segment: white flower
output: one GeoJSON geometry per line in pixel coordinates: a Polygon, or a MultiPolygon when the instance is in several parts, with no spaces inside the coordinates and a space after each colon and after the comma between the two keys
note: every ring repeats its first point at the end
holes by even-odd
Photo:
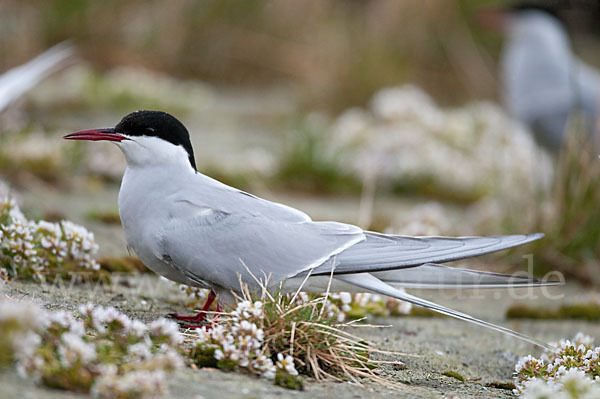
{"type": "Polygon", "coordinates": [[[288,355],[284,357],[283,353],[278,353],[277,356],[278,362],[277,360],[276,366],[277,368],[285,370],[288,374],[295,376],[299,375],[294,365],[294,361],[293,357],[288,355]]]}
{"type": "Polygon", "coordinates": [[[523,357],[521,358],[515,366],[515,371],[516,373],[520,373],[525,366],[532,361],[536,359],[531,355],[527,355],[529,356],[523,357]]]}
{"type": "Polygon", "coordinates": [[[594,338],[581,332],[578,332],[575,336],[573,340],[576,344],[580,344],[585,346],[590,348],[593,344],[594,340],[594,338]]]}
{"type": "Polygon", "coordinates": [[[36,352],[41,342],[41,337],[37,334],[33,332],[29,331],[28,332],[16,335],[13,340],[12,345],[15,357],[18,360],[23,361],[26,359],[36,355],[36,352]]]}
{"type": "Polygon", "coordinates": [[[545,381],[541,379],[534,379],[526,383],[525,388],[520,398],[523,399],[549,399],[557,397],[559,394],[556,390],[545,381]]]}
{"type": "Polygon", "coordinates": [[[528,399],[588,399],[592,399],[600,397],[600,385],[582,371],[575,368],[563,371],[561,375],[553,379],[546,381],[536,377],[523,383],[523,392],[521,398],[528,399]]]}
{"type": "Polygon", "coordinates": [[[96,359],[96,348],[94,344],[85,342],[81,337],[81,335],[70,333],[64,333],[62,336],[61,343],[58,348],[58,352],[62,361],[64,366],[69,367],[78,362],[86,364],[96,359]]]}
{"type": "Polygon", "coordinates": [[[139,342],[128,347],[128,354],[132,357],[136,359],[145,360],[151,357],[152,353],[150,348],[148,344],[144,342],[139,342]]]}
{"type": "Polygon", "coordinates": [[[91,396],[97,398],[104,398],[108,399],[118,397],[133,397],[158,396],[166,392],[166,385],[164,372],[157,370],[152,371],[140,370],[135,370],[122,375],[111,375],[99,377],[91,388],[91,396]]]}
{"type": "Polygon", "coordinates": [[[410,314],[412,308],[412,304],[408,302],[399,300],[397,300],[397,304],[396,309],[397,313],[400,314],[406,315],[410,314]]]}
{"type": "Polygon", "coordinates": [[[142,322],[136,319],[132,321],[130,326],[129,331],[132,335],[139,338],[144,336],[144,335],[148,330],[148,328],[145,323],[142,322]]]}
{"type": "Polygon", "coordinates": [[[180,333],[178,324],[172,321],[168,320],[164,318],[159,318],[151,323],[148,327],[151,333],[155,337],[166,337],[170,345],[175,346],[179,345],[183,341],[183,337],[180,333]]]}
{"type": "Polygon", "coordinates": [[[162,353],[161,353],[154,356],[155,360],[154,359],[155,363],[161,364],[165,369],[169,370],[173,370],[178,369],[183,367],[185,363],[181,355],[174,350],[168,349],[162,353]]]}
{"type": "Polygon", "coordinates": [[[49,323],[54,324],[69,331],[74,334],[83,335],[84,331],[83,323],[80,321],[75,319],[72,314],[63,310],[59,310],[57,311],[48,313],[48,317],[49,323]]]}
{"type": "Polygon", "coordinates": [[[252,317],[260,317],[262,314],[262,302],[258,301],[253,303],[247,300],[239,302],[236,308],[233,313],[234,317],[239,317],[243,319],[248,319],[252,317]]]}
{"type": "Polygon", "coordinates": [[[101,306],[98,306],[91,311],[92,325],[99,333],[105,333],[107,325],[115,326],[122,332],[127,333],[131,325],[131,319],[126,315],[120,312],[116,309],[112,307],[105,308],[101,306]]]}
{"type": "Polygon", "coordinates": [[[352,297],[350,293],[346,292],[342,292],[339,294],[341,302],[345,305],[347,305],[351,303],[352,299],[352,297]]]}
{"type": "Polygon", "coordinates": [[[47,312],[39,307],[29,302],[25,302],[2,300],[0,303],[0,324],[7,322],[13,322],[25,329],[38,330],[46,326],[49,322],[47,312]]]}

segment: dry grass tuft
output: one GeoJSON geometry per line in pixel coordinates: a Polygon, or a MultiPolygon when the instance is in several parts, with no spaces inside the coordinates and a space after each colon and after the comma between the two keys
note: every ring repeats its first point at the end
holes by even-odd
{"type": "MultiPolygon", "coordinates": [[[[297,373],[317,380],[350,381],[360,386],[365,382],[372,382],[392,389],[401,387],[401,384],[390,381],[380,376],[378,369],[383,364],[402,364],[398,361],[388,361],[379,359],[399,354],[379,350],[371,343],[351,333],[349,329],[357,327],[354,322],[338,322],[339,309],[328,300],[329,294],[312,299],[306,295],[298,292],[294,295],[272,294],[266,289],[266,284],[261,284],[258,292],[250,290],[247,285],[242,285],[241,295],[235,295],[238,303],[255,303],[260,300],[261,315],[250,319],[263,334],[261,353],[276,362],[278,356],[292,356],[297,373]]],[[[235,311],[231,313],[220,313],[219,328],[223,327],[225,331],[235,330],[240,323],[235,311]]],[[[187,339],[195,342],[197,334],[186,334],[187,339]]],[[[361,324],[360,327],[375,328],[379,326],[361,324]]],[[[213,346],[211,354],[215,351],[213,346]]]]}
{"type": "Polygon", "coordinates": [[[540,241],[543,271],[557,270],[584,282],[600,283],[596,275],[599,266],[600,252],[600,196],[600,162],[595,145],[580,126],[575,124],[568,133],[568,143],[561,157],[555,184],[555,191],[551,199],[551,212],[545,213],[538,207],[538,231],[546,232],[546,238],[540,241]]]}

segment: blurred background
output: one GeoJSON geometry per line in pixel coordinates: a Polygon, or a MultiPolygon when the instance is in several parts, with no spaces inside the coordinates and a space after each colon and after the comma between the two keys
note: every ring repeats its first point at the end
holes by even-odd
{"type": "MultiPolygon", "coordinates": [[[[226,183],[302,209],[318,220],[339,220],[379,231],[420,235],[470,235],[544,232],[548,236],[538,243],[469,266],[509,271],[528,267],[524,255],[534,253],[533,269],[538,275],[554,269],[586,284],[600,283],[600,170],[597,149],[577,120],[559,128],[565,132],[560,148],[552,148],[541,142],[536,123],[517,114],[507,102],[511,78],[508,43],[515,39],[514,22],[498,24],[498,18],[481,11],[507,9],[514,1],[437,0],[419,1],[371,0],[239,1],[221,0],[189,1],[0,0],[0,107],[0,196],[10,192],[32,218],[51,220],[67,218],[84,225],[96,234],[101,254],[115,256],[126,253],[117,211],[118,186],[125,166],[120,152],[109,143],[77,144],[61,140],[62,135],[85,128],[113,126],[127,113],[140,109],[161,109],[181,119],[191,132],[199,170],[226,183]]],[[[550,65],[562,56],[575,55],[589,66],[589,79],[583,85],[597,100],[596,71],[600,66],[600,8],[594,0],[555,1],[537,2],[556,11],[555,21],[572,54],[550,53],[550,65]]],[[[542,40],[525,53],[544,53],[542,40]]],[[[536,57],[533,71],[544,71],[544,64],[536,57]]]]}

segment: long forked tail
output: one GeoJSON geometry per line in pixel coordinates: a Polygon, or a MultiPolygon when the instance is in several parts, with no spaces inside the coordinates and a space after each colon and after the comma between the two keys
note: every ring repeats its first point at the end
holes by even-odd
{"type": "Polygon", "coordinates": [[[501,332],[506,334],[547,349],[552,349],[552,347],[546,343],[505,327],[500,326],[475,318],[467,314],[456,311],[401,291],[386,283],[371,274],[364,273],[362,274],[356,274],[336,275],[335,278],[360,288],[393,297],[440,313],[446,315],[497,331],[501,332]]]}

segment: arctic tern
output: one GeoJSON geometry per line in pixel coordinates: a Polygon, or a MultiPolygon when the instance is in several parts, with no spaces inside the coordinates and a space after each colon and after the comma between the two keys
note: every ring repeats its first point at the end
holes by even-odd
{"type": "Polygon", "coordinates": [[[487,20],[486,24],[505,32],[506,39],[501,56],[501,68],[502,94],[505,105],[510,113],[529,127],[533,132],[537,141],[550,151],[557,152],[565,145],[569,119],[576,113],[583,129],[589,136],[595,148],[600,148],[600,72],[584,62],[573,53],[568,33],[557,12],[558,3],[553,6],[547,2],[522,2],[504,10],[489,10],[483,14],[487,20]]]}
{"type": "Polygon", "coordinates": [[[240,292],[242,282],[255,289],[267,281],[268,288],[294,292],[299,289],[311,292],[339,291],[380,293],[460,319],[500,331],[541,346],[546,344],[522,334],[484,321],[406,293],[402,288],[499,288],[553,285],[536,279],[444,266],[439,263],[472,257],[513,247],[541,238],[542,234],[483,237],[415,237],[375,233],[346,223],[314,221],[306,214],[296,209],[264,199],[226,185],[198,172],[188,131],[180,121],[165,112],[153,111],[137,111],[126,116],[113,128],[83,130],[63,137],[72,140],[106,140],[115,143],[124,153],[127,165],[119,193],[119,212],[127,244],[151,270],[175,282],[211,290],[207,303],[196,316],[171,316],[192,327],[203,322],[208,308],[217,295],[220,303],[230,303],[235,292],[240,292]]]}

